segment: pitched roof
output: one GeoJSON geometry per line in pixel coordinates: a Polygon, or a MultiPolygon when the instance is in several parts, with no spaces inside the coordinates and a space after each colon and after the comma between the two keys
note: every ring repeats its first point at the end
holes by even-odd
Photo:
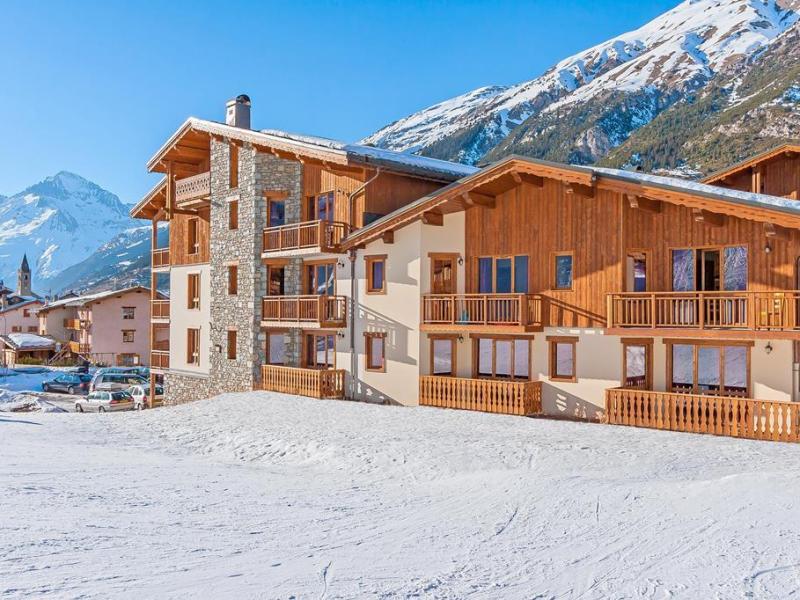
{"type": "Polygon", "coordinates": [[[510,179],[498,189],[500,179],[511,173],[525,173],[533,176],[557,179],[568,183],[597,186],[627,194],[644,196],[659,200],[703,209],[736,217],[768,222],[800,229],[800,203],[790,199],[723,188],[702,183],[675,178],[601,167],[568,165],[512,155],[394,211],[365,227],[351,233],[343,242],[343,248],[347,249],[377,239],[386,231],[398,228],[422,217],[423,213],[436,209],[441,212],[451,212],[464,209],[463,194],[471,191],[482,192],[494,185],[493,196],[516,185],[510,179]]]}
{"type": "Polygon", "coordinates": [[[7,346],[13,349],[31,350],[36,349],[49,349],[54,347],[56,342],[51,338],[29,333],[10,333],[12,334],[0,335],[0,340],[7,346]]]}
{"type": "Polygon", "coordinates": [[[20,268],[21,271],[25,271],[30,272],[30,268],[28,262],[26,253],[24,253],[20,268]]]}
{"type": "Polygon", "coordinates": [[[800,154],[800,144],[783,144],[763,152],[755,155],[738,162],[713,173],[701,180],[704,183],[717,182],[727,177],[746,169],[775,158],[784,153],[793,153],[800,154]]]}
{"type": "Polygon", "coordinates": [[[41,308],[39,313],[46,312],[52,309],[66,306],[83,307],[106,298],[131,292],[140,291],[148,292],[151,290],[143,286],[132,286],[132,287],[116,290],[109,290],[73,297],[66,298],[49,303],[41,308]]]}

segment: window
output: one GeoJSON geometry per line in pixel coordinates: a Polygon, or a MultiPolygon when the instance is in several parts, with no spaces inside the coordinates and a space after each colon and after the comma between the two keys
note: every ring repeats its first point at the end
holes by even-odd
{"type": "Polygon", "coordinates": [[[747,289],[748,277],[748,249],[743,246],[732,246],[723,248],[679,249],[672,249],[672,281],[673,291],[743,291],[747,289]]]}
{"type": "Polygon", "coordinates": [[[125,343],[130,343],[134,342],[135,332],[135,330],[122,330],[122,341],[125,343]]]}
{"type": "Polygon", "coordinates": [[[385,333],[379,332],[365,332],[366,360],[366,370],[370,371],[385,372],[386,368],[385,359],[385,333]]]}
{"type": "Polygon", "coordinates": [[[367,294],[386,294],[386,288],[385,272],[386,262],[386,255],[374,256],[365,256],[367,276],[367,294]]]}
{"type": "Polygon", "coordinates": [[[750,342],[721,345],[716,345],[705,342],[693,342],[689,340],[678,340],[672,341],[664,340],[668,345],[668,385],[671,392],[742,397],[749,397],[750,365],[750,342]]]}
{"type": "Polygon", "coordinates": [[[268,219],[268,227],[275,227],[285,225],[285,201],[277,199],[270,198],[267,203],[268,219]]]}
{"type": "Polygon", "coordinates": [[[188,219],[187,224],[187,254],[192,255],[199,253],[199,218],[193,217],[188,219]]]}
{"type": "Polygon", "coordinates": [[[229,329],[227,332],[227,358],[230,360],[235,360],[237,357],[237,330],[233,329],[229,329]]]}
{"type": "Polygon", "coordinates": [[[234,230],[238,229],[238,220],[239,210],[238,208],[239,204],[238,199],[235,199],[228,202],[228,226],[229,230],[234,230]]]}
{"type": "Polygon", "coordinates": [[[268,273],[268,285],[267,294],[270,296],[280,296],[284,295],[284,266],[267,265],[268,273]]]}
{"type": "Polygon", "coordinates": [[[335,213],[335,192],[331,191],[320,194],[317,197],[311,196],[307,198],[307,210],[309,220],[317,220],[333,222],[335,213]]]}
{"type": "Polygon", "coordinates": [[[453,336],[432,336],[430,339],[430,349],[431,359],[430,372],[432,375],[445,376],[456,376],[456,346],[457,338],[453,336]]]}
{"type": "Polygon", "coordinates": [[[131,320],[135,319],[135,307],[122,307],[122,316],[123,320],[131,320]]]}
{"type": "Polygon", "coordinates": [[[553,265],[553,289],[558,290],[573,290],[573,254],[571,253],[558,253],[554,254],[553,265]]]}
{"type": "Polygon", "coordinates": [[[28,308],[24,308],[26,309],[23,309],[23,317],[27,318],[30,317],[30,311],[28,308]]]}
{"type": "Polygon", "coordinates": [[[335,263],[320,263],[308,265],[306,272],[306,293],[316,295],[334,295],[335,291],[335,263]]]}
{"type": "Polygon", "coordinates": [[[429,255],[431,262],[431,292],[434,294],[452,294],[457,292],[457,268],[458,254],[439,254],[433,253],[429,255]]]}
{"type": "Polygon", "coordinates": [[[623,338],[623,379],[622,383],[623,387],[631,389],[639,389],[648,390],[652,388],[652,361],[653,339],[627,339],[623,338]]]}
{"type": "Polygon", "coordinates": [[[227,270],[227,293],[230,295],[238,295],[238,265],[228,265],[227,270]]]}
{"type": "Polygon", "coordinates": [[[13,325],[15,326],[12,326],[12,332],[22,332],[22,327],[17,325],[13,325]]]}
{"type": "Polygon", "coordinates": [[[191,328],[187,330],[187,364],[192,365],[199,365],[200,345],[200,330],[191,328]]]}
{"type": "Polygon", "coordinates": [[[190,273],[187,277],[187,308],[194,310],[200,308],[200,273],[190,273]]]}
{"type": "Polygon", "coordinates": [[[530,376],[531,338],[499,337],[482,337],[474,339],[473,346],[474,357],[473,362],[475,376],[481,378],[497,378],[527,380],[530,376]]]}
{"type": "Polygon", "coordinates": [[[577,337],[561,337],[549,336],[547,339],[550,345],[550,380],[574,382],[577,380],[576,373],[576,349],[577,337]]]}
{"type": "Polygon", "coordinates": [[[38,327],[34,325],[35,326],[28,326],[27,331],[30,333],[37,333],[38,331],[38,327]]]}
{"type": "Polygon", "coordinates": [[[308,368],[333,368],[335,361],[335,338],[334,334],[313,333],[315,334],[306,334],[305,357],[305,363],[308,368]]]}
{"type": "Polygon", "coordinates": [[[121,353],[117,355],[117,362],[118,366],[135,366],[139,364],[139,355],[134,353],[121,353]]]}
{"type": "Polygon", "coordinates": [[[517,256],[495,257],[479,257],[478,262],[478,292],[483,294],[490,293],[528,293],[528,255],[519,255],[517,256]]]}
{"type": "Polygon", "coordinates": [[[239,163],[239,147],[235,144],[231,143],[229,146],[229,187],[233,189],[238,187],[239,163]]]}
{"type": "Polygon", "coordinates": [[[629,251],[626,257],[626,291],[631,292],[644,292],[648,290],[647,277],[647,251],[640,251],[629,251]]]}
{"type": "Polygon", "coordinates": [[[286,333],[275,333],[271,332],[267,333],[266,348],[266,363],[272,365],[285,365],[286,349],[286,333]]]}

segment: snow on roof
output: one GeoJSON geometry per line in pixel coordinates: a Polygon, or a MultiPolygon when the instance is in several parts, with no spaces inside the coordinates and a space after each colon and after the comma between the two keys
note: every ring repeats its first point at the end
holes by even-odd
{"type": "Polygon", "coordinates": [[[0,314],[5,313],[25,307],[35,303],[40,303],[43,301],[41,299],[32,297],[23,297],[18,297],[23,299],[19,302],[7,306],[3,309],[0,309],[0,314]]]}
{"type": "Polygon", "coordinates": [[[51,348],[55,346],[55,340],[35,334],[29,333],[10,333],[1,337],[7,344],[16,349],[51,348]]]}
{"type": "Polygon", "coordinates": [[[125,293],[139,289],[146,289],[139,286],[115,290],[109,290],[73,297],[66,298],[51,302],[42,308],[43,311],[64,306],[83,306],[91,302],[115,295],[125,293]]]}

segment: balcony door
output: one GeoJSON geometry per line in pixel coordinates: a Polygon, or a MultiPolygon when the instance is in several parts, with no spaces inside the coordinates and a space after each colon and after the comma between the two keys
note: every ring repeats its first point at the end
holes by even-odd
{"type": "Polygon", "coordinates": [[[489,257],[479,257],[478,262],[478,293],[484,294],[493,293],[501,294],[506,293],[514,293],[527,294],[529,289],[528,280],[528,255],[519,255],[517,256],[489,257]]]}
{"type": "Polygon", "coordinates": [[[331,222],[335,221],[335,192],[330,191],[314,196],[308,197],[307,202],[307,214],[308,220],[317,220],[331,222]]]}
{"type": "Polygon", "coordinates": [[[431,266],[431,290],[433,294],[453,294],[457,293],[457,265],[458,255],[452,254],[430,254],[431,266]]]}
{"type": "Polygon", "coordinates": [[[648,253],[644,251],[629,251],[626,260],[626,292],[644,292],[649,290],[648,279],[648,253]]]}
{"type": "Polygon", "coordinates": [[[270,198],[268,201],[268,227],[273,227],[285,225],[285,201],[283,200],[270,198]]]}
{"type": "Polygon", "coordinates": [[[305,293],[311,295],[335,295],[335,262],[323,263],[311,264],[306,266],[306,289],[305,293]]]}
{"type": "Polygon", "coordinates": [[[652,352],[653,344],[652,340],[645,340],[623,339],[623,377],[624,375],[623,387],[630,389],[637,389],[648,390],[652,389],[652,352]]]}

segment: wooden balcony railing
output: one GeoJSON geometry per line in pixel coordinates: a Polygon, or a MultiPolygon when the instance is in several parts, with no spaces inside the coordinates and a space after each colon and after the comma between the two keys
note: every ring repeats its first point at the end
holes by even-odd
{"type": "Polygon", "coordinates": [[[157,350],[153,349],[155,350],[151,350],[150,357],[150,364],[151,368],[162,369],[169,369],[169,350],[157,350]]]}
{"type": "Polygon", "coordinates": [[[800,291],[764,292],[742,292],[654,292],[608,294],[607,319],[609,328],[655,328],[764,330],[769,331],[790,331],[799,329],[798,310],[800,306],[800,291]]]}
{"type": "Polygon", "coordinates": [[[166,267],[170,265],[170,257],[169,248],[160,248],[152,251],[151,268],[155,269],[156,268],[166,267]]]}
{"type": "Polygon", "coordinates": [[[82,344],[78,342],[74,341],[68,341],[67,344],[71,353],[78,354],[87,355],[91,353],[91,349],[89,344],[82,344]]]}
{"type": "Polygon", "coordinates": [[[278,226],[265,229],[263,233],[263,249],[264,253],[311,248],[318,248],[322,251],[329,252],[337,252],[342,239],[347,235],[349,227],[346,223],[314,220],[306,222],[278,226]]]}
{"type": "Polygon", "coordinates": [[[210,197],[211,187],[210,172],[206,172],[175,181],[175,200],[178,205],[194,200],[205,199],[210,197]]]}
{"type": "Polygon", "coordinates": [[[81,319],[66,319],[66,317],[63,321],[63,325],[65,329],[78,330],[82,329],[81,319]]]}
{"type": "Polygon", "coordinates": [[[430,324],[512,326],[541,326],[543,317],[543,299],[540,295],[520,294],[468,294],[432,295],[422,296],[422,324],[430,324]]]}
{"type": "Polygon", "coordinates": [[[151,300],[151,319],[169,319],[170,315],[170,300],[151,300]]]}
{"type": "Polygon", "coordinates": [[[528,415],[542,412],[541,397],[541,381],[507,381],[492,379],[476,379],[436,376],[422,376],[420,380],[419,405],[517,415],[528,415]]]}
{"type": "Polygon", "coordinates": [[[328,369],[321,370],[270,365],[261,365],[261,382],[260,386],[261,390],[306,396],[316,398],[329,398],[340,399],[344,398],[344,386],[345,374],[344,370],[328,369]]]}
{"type": "Polygon", "coordinates": [[[291,323],[317,323],[321,326],[334,327],[344,327],[346,323],[346,298],[342,296],[316,295],[305,295],[301,296],[267,296],[262,299],[262,320],[291,323]]]}
{"type": "Polygon", "coordinates": [[[764,440],[800,442],[800,404],[788,402],[768,401],[722,396],[710,396],[631,389],[616,388],[606,390],[606,419],[609,424],[625,425],[685,432],[702,433],[764,440]]]}

